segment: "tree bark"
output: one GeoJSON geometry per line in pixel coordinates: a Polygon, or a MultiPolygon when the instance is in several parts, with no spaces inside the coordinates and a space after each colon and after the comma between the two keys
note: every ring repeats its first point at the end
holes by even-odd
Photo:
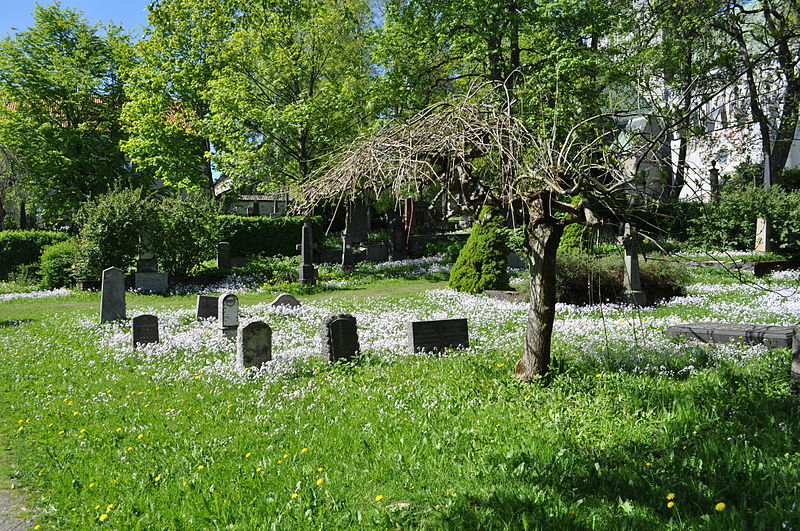
{"type": "Polygon", "coordinates": [[[555,316],[556,294],[556,254],[564,227],[558,220],[549,217],[530,220],[526,236],[529,249],[530,285],[530,299],[524,356],[517,362],[515,369],[516,377],[524,381],[530,381],[534,376],[547,374],[550,366],[552,330],[555,316]]]}

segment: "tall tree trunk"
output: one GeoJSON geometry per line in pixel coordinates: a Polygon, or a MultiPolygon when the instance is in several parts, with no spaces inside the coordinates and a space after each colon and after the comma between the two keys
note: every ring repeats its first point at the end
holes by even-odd
{"type": "Polygon", "coordinates": [[[527,228],[526,238],[529,249],[530,285],[530,301],[524,354],[515,367],[516,377],[527,382],[537,375],[545,375],[550,367],[552,330],[555,316],[556,294],[556,254],[564,228],[556,219],[548,216],[532,219],[527,228]]]}

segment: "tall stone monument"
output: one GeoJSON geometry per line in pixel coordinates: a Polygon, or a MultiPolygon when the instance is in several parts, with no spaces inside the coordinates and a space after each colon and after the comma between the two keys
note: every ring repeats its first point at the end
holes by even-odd
{"type": "Polygon", "coordinates": [[[646,294],[642,291],[640,277],[638,255],[638,248],[641,240],[629,223],[625,223],[623,236],[621,240],[624,247],[624,264],[625,268],[624,277],[624,285],[628,299],[634,305],[641,307],[647,305],[646,294]]]}
{"type": "Polygon", "coordinates": [[[217,267],[220,269],[230,269],[232,265],[231,264],[231,251],[229,242],[218,242],[217,257],[217,267]]]}
{"type": "Polygon", "coordinates": [[[101,294],[100,323],[122,319],[126,319],[126,308],[124,276],[121,270],[115,267],[106,268],[102,273],[101,294]]]}
{"type": "Polygon", "coordinates": [[[302,237],[300,246],[301,256],[301,263],[299,267],[299,283],[302,285],[313,285],[316,281],[316,271],[313,262],[312,253],[313,255],[313,238],[311,220],[307,216],[304,220],[302,228],[302,237]]]}

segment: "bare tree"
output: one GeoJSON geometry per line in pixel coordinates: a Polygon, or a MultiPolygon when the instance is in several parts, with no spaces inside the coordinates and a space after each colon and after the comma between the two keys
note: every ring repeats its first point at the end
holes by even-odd
{"type": "Polygon", "coordinates": [[[13,187],[18,181],[21,174],[21,163],[14,153],[6,146],[0,143],[0,230],[5,230],[4,221],[6,214],[5,205],[13,187]]]}
{"type": "Polygon", "coordinates": [[[616,133],[613,120],[598,116],[566,127],[559,126],[554,111],[550,111],[549,127],[531,131],[511,112],[515,104],[504,91],[487,90],[483,86],[458,99],[430,106],[406,123],[395,123],[372,135],[359,138],[350,148],[338,154],[311,180],[298,190],[299,201],[307,210],[324,201],[350,200],[366,190],[376,194],[389,190],[397,199],[432,187],[475,206],[486,204],[520,210],[524,222],[530,273],[530,302],[524,354],[514,369],[518,378],[526,381],[548,372],[556,301],[555,280],[556,253],[564,228],[571,223],[597,224],[600,220],[596,210],[614,212],[627,203],[631,187],[619,169],[620,146],[612,141],[616,133]],[[507,96],[498,103],[498,94],[507,96]]]}

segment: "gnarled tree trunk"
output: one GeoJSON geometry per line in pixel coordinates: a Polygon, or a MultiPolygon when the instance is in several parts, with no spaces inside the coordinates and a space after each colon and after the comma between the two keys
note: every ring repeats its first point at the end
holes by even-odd
{"type": "Polygon", "coordinates": [[[525,232],[529,249],[530,285],[530,301],[524,354],[516,364],[515,371],[517,378],[528,381],[537,375],[545,375],[549,369],[551,357],[551,343],[556,301],[556,256],[564,225],[550,216],[531,220],[525,232]]]}

